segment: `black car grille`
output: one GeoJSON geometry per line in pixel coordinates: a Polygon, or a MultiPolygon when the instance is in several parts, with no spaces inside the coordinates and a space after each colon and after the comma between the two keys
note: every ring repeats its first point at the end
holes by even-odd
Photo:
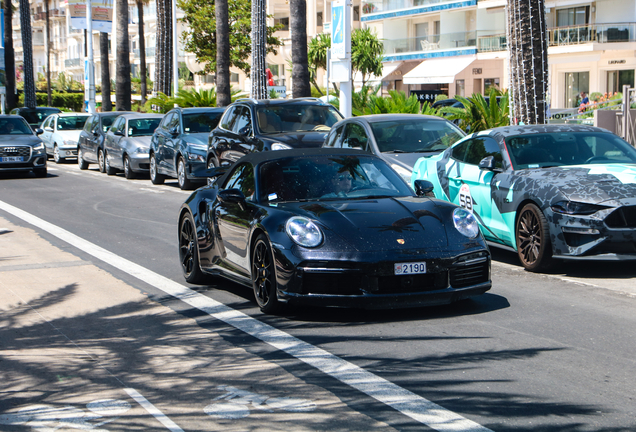
{"type": "Polygon", "coordinates": [[[360,273],[323,273],[305,272],[303,276],[302,285],[302,292],[309,294],[348,295],[362,295],[361,286],[362,279],[360,273]]]}
{"type": "Polygon", "coordinates": [[[0,157],[20,157],[18,156],[24,157],[26,161],[30,158],[31,152],[31,146],[0,146],[0,157]]]}
{"type": "Polygon", "coordinates": [[[445,289],[448,285],[448,272],[443,272],[413,275],[400,275],[368,276],[355,271],[348,273],[338,273],[304,272],[302,279],[302,292],[308,294],[349,295],[361,295],[365,292],[375,294],[396,294],[424,292],[445,289]]]}
{"type": "Polygon", "coordinates": [[[605,220],[606,225],[611,228],[636,228],[636,206],[626,206],[624,207],[620,207],[607,216],[605,220]]]}
{"type": "Polygon", "coordinates": [[[489,277],[489,268],[488,261],[485,261],[477,263],[454,267],[450,271],[450,283],[452,288],[460,288],[487,282],[489,277]]]}

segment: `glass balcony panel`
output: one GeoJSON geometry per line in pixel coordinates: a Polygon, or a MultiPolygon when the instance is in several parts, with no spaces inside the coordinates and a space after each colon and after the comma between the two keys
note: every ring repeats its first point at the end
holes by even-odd
{"type": "Polygon", "coordinates": [[[362,2],[362,11],[363,15],[396,10],[405,9],[436,4],[449,1],[447,0],[368,0],[362,2]]]}

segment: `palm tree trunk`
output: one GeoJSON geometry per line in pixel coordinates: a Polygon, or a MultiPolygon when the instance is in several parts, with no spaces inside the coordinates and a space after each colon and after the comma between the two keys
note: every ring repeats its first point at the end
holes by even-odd
{"type": "Polygon", "coordinates": [[[16,107],[17,103],[17,98],[15,92],[16,88],[15,73],[15,53],[13,45],[13,30],[12,26],[13,12],[12,3],[9,1],[3,1],[4,11],[4,43],[5,49],[4,53],[5,59],[6,89],[6,109],[8,111],[16,107]]]}
{"type": "Polygon", "coordinates": [[[508,18],[507,23],[507,36],[509,43],[510,75],[510,101],[511,123],[516,124],[545,124],[548,104],[547,96],[548,79],[547,34],[544,0],[508,0],[507,5],[508,18]]]}
{"type": "Polygon", "coordinates": [[[292,94],[294,98],[311,96],[311,90],[309,77],[307,47],[307,33],[306,28],[307,24],[306,13],[306,0],[290,0],[290,28],[292,39],[292,94]]]}
{"type": "Polygon", "coordinates": [[[128,12],[128,4],[127,0],[117,0],[117,36],[116,59],[116,111],[127,111],[131,110],[131,77],[129,41],[128,23],[129,19],[128,12]]]}
{"type": "Polygon", "coordinates": [[[33,65],[32,31],[31,24],[31,16],[29,0],[20,0],[19,5],[20,15],[21,33],[23,48],[24,98],[24,106],[30,108],[35,108],[37,104],[33,65]]]}
{"type": "Polygon", "coordinates": [[[216,42],[217,46],[216,59],[216,80],[217,106],[221,107],[229,105],[231,101],[230,74],[229,66],[230,62],[229,20],[228,9],[228,0],[216,0],[215,5],[216,31],[216,42]]]}
{"type": "Polygon", "coordinates": [[[101,85],[102,107],[102,112],[112,111],[111,92],[111,86],[109,64],[108,41],[108,33],[100,32],[100,52],[101,74],[101,85]]]}
{"type": "Polygon", "coordinates": [[[147,76],[146,61],[145,42],[144,23],[143,0],[137,0],[138,20],[139,47],[140,51],[140,76],[141,106],[145,105],[146,101],[147,89],[147,76]]]}
{"type": "Polygon", "coordinates": [[[155,75],[154,91],[163,93],[167,95],[171,95],[172,77],[172,11],[170,2],[165,0],[157,0],[157,26],[156,47],[155,62],[156,66],[155,75]]]}
{"type": "Polygon", "coordinates": [[[50,19],[49,4],[49,0],[44,0],[45,8],[45,23],[46,21],[45,29],[46,33],[45,38],[46,44],[45,48],[46,62],[46,70],[47,92],[47,106],[52,106],[51,82],[50,61],[50,48],[51,44],[50,37],[50,19]]]}
{"type": "Polygon", "coordinates": [[[251,97],[258,99],[267,99],[268,95],[267,90],[266,59],[267,28],[266,21],[266,5],[265,0],[252,0],[251,19],[252,17],[252,44],[251,87],[251,97]]]}

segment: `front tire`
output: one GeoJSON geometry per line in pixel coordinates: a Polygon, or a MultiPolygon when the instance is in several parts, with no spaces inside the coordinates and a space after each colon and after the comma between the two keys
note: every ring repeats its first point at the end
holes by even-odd
{"type": "Polygon", "coordinates": [[[99,170],[101,173],[105,173],[106,171],[105,153],[101,148],[100,150],[99,148],[97,158],[98,156],[98,166],[99,170]]]}
{"type": "MultiPolygon", "coordinates": [[[[217,167],[217,165],[214,159],[211,157],[208,161],[207,165],[207,169],[212,169],[217,167]]],[[[207,180],[207,184],[209,185],[213,184],[215,180],[212,178],[208,177],[207,180]]]]}
{"type": "Polygon", "coordinates": [[[179,186],[183,190],[189,190],[193,188],[192,180],[187,179],[185,162],[183,158],[179,157],[177,164],[177,177],[179,186]]]}
{"type": "Polygon", "coordinates": [[[58,146],[57,145],[54,145],[53,156],[54,162],[57,164],[61,163],[65,161],[65,158],[62,158],[60,155],[58,146]]]}
{"type": "Polygon", "coordinates": [[[130,165],[130,160],[128,156],[124,156],[123,164],[124,168],[124,174],[127,179],[132,179],[136,178],[136,174],[132,169],[130,165]]]}
{"type": "Polygon", "coordinates": [[[534,204],[531,203],[524,206],[521,211],[517,220],[516,233],[516,242],[518,255],[522,265],[527,270],[533,272],[543,271],[548,269],[553,265],[552,250],[547,220],[539,208],[534,204]]]}
{"type": "Polygon", "coordinates": [[[78,150],[78,165],[80,170],[84,170],[88,169],[89,165],[89,163],[85,161],[84,157],[83,156],[83,151],[80,146],[80,148],[78,150]]]}
{"type": "Polygon", "coordinates": [[[166,178],[162,175],[158,173],[158,167],[155,155],[154,154],[150,154],[149,162],[150,164],[150,170],[149,168],[151,182],[156,185],[160,185],[164,183],[165,179],[166,178]]]}
{"type": "Polygon", "coordinates": [[[205,276],[201,270],[199,263],[198,245],[195,225],[191,213],[186,213],[182,218],[179,224],[179,256],[184,277],[188,283],[197,284],[205,283],[205,276]]]}
{"type": "Polygon", "coordinates": [[[107,152],[104,152],[104,160],[105,170],[106,174],[110,176],[115,175],[117,171],[115,168],[111,167],[110,163],[108,159],[108,155],[107,152]]]}
{"type": "Polygon", "coordinates": [[[264,234],[260,234],[255,242],[252,254],[252,271],[251,273],[255,299],[258,305],[263,313],[270,314],[280,309],[280,304],[277,298],[277,287],[275,271],[275,265],[271,248],[267,238],[264,234]]]}

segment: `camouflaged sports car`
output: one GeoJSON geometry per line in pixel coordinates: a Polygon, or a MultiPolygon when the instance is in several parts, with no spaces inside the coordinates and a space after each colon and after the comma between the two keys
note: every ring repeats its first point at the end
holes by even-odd
{"type": "Polygon", "coordinates": [[[384,309],[449,303],[486,292],[490,287],[490,254],[473,215],[458,206],[425,196],[433,187],[428,181],[415,183],[415,192],[379,157],[359,150],[329,149],[299,149],[249,153],[231,166],[210,169],[210,176],[228,170],[217,181],[194,192],[183,205],[178,217],[179,255],[185,280],[192,283],[203,283],[208,275],[219,275],[253,288],[256,301],[263,312],[272,313],[282,302],[384,309]]]}
{"type": "Polygon", "coordinates": [[[469,135],[439,155],[418,159],[411,180],[425,179],[433,182],[435,197],[461,205],[475,215],[485,238],[491,244],[516,250],[524,267],[531,271],[546,270],[555,259],[636,260],[636,150],[620,138],[604,129],[574,125],[542,125],[502,127],[469,135]]]}

